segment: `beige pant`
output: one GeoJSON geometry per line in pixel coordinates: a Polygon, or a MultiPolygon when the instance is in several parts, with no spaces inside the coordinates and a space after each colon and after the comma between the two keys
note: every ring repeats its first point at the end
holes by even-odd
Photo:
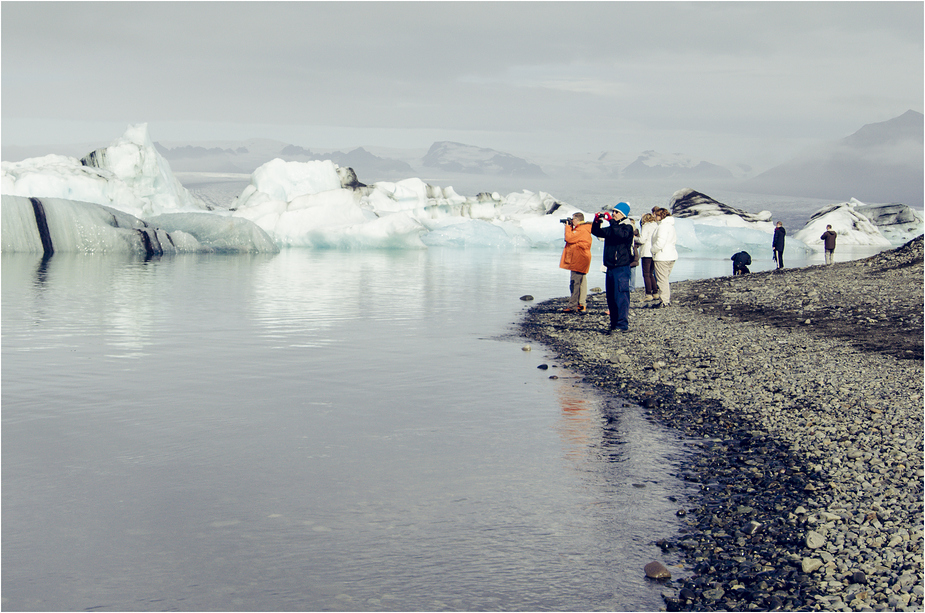
{"type": "Polygon", "coordinates": [[[568,303],[568,307],[573,308],[579,306],[586,307],[587,287],[587,275],[579,272],[570,271],[570,287],[571,295],[568,303]]]}
{"type": "Polygon", "coordinates": [[[655,276],[660,297],[662,302],[666,304],[670,304],[671,298],[669,279],[670,274],[676,261],[654,261],[655,276]]]}

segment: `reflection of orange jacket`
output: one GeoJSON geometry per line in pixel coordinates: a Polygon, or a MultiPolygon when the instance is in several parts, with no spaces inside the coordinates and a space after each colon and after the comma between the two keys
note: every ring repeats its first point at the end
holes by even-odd
{"type": "Polygon", "coordinates": [[[565,224],[565,245],[560,262],[560,268],[587,274],[590,268],[592,239],[590,223],[584,223],[574,228],[569,224],[565,224]]]}

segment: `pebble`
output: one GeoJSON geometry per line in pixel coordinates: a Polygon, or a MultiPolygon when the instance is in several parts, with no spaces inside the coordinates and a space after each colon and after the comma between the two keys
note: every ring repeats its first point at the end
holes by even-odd
{"type": "Polygon", "coordinates": [[[589,295],[586,316],[560,313],[566,298],[547,301],[527,309],[521,327],[523,335],[556,351],[557,359],[602,391],[641,405],[646,416],[677,430],[695,451],[678,460],[678,473],[691,488],[689,497],[679,496],[677,514],[683,530],[674,538],[652,544],[653,553],[676,554],[690,573],[669,582],[664,597],[667,610],[912,610],[923,611],[923,375],[923,251],[921,237],[899,248],[856,262],[672,283],[672,309],[645,309],[640,290],[631,296],[630,333],[613,337],[599,333],[606,324],[604,295],[589,295]]]}
{"type": "Polygon", "coordinates": [[[653,561],[645,565],[644,570],[647,577],[658,580],[669,579],[671,578],[671,573],[661,562],[653,561]]]}

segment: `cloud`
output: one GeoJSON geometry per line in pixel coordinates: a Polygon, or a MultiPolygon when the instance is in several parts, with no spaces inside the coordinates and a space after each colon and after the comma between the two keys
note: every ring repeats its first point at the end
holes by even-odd
{"type": "Polygon", "coordinates": [[[155,135],[160,127],[292,125],[293,129],[318,126],[350,133],[426,135],[445,133],[478,135],[484,146],[516,145],[519,133],[524,147],[610,149],[678,136],[677,147],[701,146],[728,149],[771,139],[793,145],[845,136],[864,124],[923,108],[922,3],[552,2],[64,2],[14,2],[0,4],[2,33],[3,140],[52,137],[18,129],[30,119],[32,128],[45,122],[149,122],[155,135]]]}

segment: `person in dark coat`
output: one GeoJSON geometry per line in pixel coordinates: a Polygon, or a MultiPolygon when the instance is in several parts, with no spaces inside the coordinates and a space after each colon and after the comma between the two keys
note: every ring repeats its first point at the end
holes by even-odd
{"type": "Polygon", "coordinates": [[[617,328],[623,332],[628,332],[628,317],[630,298],[630,279],[633,256],[634,228],[627,218],[631,208],[626,202],[621,202],[614,207],[612,213],[596,214],[591,229],[591,234],[604,239],[603,263],[606,268],[605,287],[607,301],[610,314],[610,326],[604,333],[609,334],[617,328]],[[609,221],[608,227],[601,227],[605,220],[609,221]]]}
{"type": "Polygon", "coordinates": [[[773,257],[777,265],[777,269],[784,269],[783,254],[785,243],[786,232],[783,226],[782,222],[778,221],[775,228],[772,243],[773,257]]]}
{"type": "Polygon", "coordinates": [[[749,253],[742,251],[735,254],[731,257],[733,264],[733,276],[751,273],[747,266],[751,264],[751,258],[749,253]]]}
{"type": "Polygon", "coordinates": [[[826,265],[831,265],[834,260],[834,252],[836,244],[836,239],[837,233],[833,230],[831,225],[826,225],[826,232],[819,238],[824,241],[825,259],[826,265]]]}

